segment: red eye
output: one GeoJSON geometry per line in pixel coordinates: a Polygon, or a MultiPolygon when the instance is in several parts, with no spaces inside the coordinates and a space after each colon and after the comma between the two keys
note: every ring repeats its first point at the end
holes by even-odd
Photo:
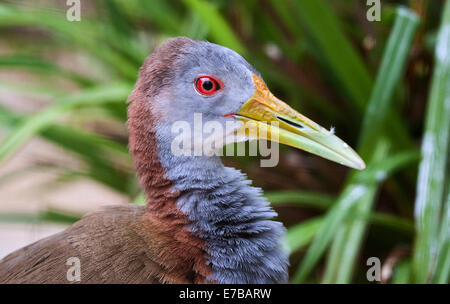
{"type": "Polygon", "coordinates": [[[199,77],[195,80],[195,87],[198,92],[203,95],[208,96],[209,96],[215,93],[222,88],[222,84],[221,84],[220,80],[217,79],[211,76],[204,75],[199,77]]]}

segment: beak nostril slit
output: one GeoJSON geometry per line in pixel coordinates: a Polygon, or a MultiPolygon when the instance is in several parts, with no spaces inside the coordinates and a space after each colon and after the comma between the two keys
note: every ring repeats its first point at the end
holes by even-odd
{"type": "Polygon", "coordinates": [[[304,126],[301,125],[297,123],[291,121],[279,116],[276,116],[277,119],[292,126],[300,129],[304,129],[304,126]]]}

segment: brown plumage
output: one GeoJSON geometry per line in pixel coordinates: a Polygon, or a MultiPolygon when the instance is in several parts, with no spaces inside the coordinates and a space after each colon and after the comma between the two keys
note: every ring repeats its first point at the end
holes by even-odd
{"type": "MultiPolygon", "coordinates": [[[[143,206],[122,206],[120,207],[107,207],[100,211],[89,214],[66,230],[29,245],[7,256],[1,261],[0,274],[0,283],[70,283],[66,277],[69,267],[65,262],[72,257],[79,257],[81,264],[81,283],[187,283],[201,280],[199,276],[187,270],[193,262],[189,257],[189,252],[181,252],[177,246],[177,242],[167,234],[161,232],[160,224],[148,217],[143,206]]],[[[182,242],[183,234],[179,235],[182,242]]]]}
{"type": "Polygon", "coordinates": [[[78,257],[81,262],[81,283],[212,283],[206,279],[211,272],[206,262],[207,258],[204,241],[194,236],[184,228],[190,221],[176,208],[175,203],[179,193],[171,191],[171,182],[166,177],[158,156],[155,141],[154,118],[147,100],[158,94],[157,90],[164,85],[165,73],[175,57],[190,40],[186,38],[172,39],[162,48],[158,48],[148,57],[140,71],[138,80],[129,98],[130,104],[128,112],[129,144],[141,185],[147,196],[147,206],[137,206],[107,207],[100,211],[89,214],[64,231],[36,242],[12,253],[0,261],[0,283],[70,283],[66,277],[69,267],[65,264],[70,257],[78,257]]]}

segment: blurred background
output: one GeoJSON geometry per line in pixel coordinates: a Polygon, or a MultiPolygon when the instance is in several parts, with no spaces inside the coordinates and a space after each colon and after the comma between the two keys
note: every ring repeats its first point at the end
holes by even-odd
{"type": "Polygon", "coordinates": [[[241,168],[257,186],[262,187],[288,230],[286,242],[291,261],[290,276],[293,283],[370,283],[366,273],[373,264],[366,264],[369,257],[379,258],[381,269],[380,281],[386,283],[448,283],[450,268],[449,128],[450,124],[450,1],[427,0],[381,1],[379,21],[374,6],[360,0],[272,0],[226,1],[186,0],[180,1],[146,0],[81,0],[80,21],[69,21],[77,1],[53,0],[0,0],[0,258],[12,251],[42,237],[62,230],[87,212],[109,204],[143,203],[127,147],[126,100],[134,85],[138,69],[147,55],[168,37],[183,36],[211,41],[234,49],[259,70],[273,93],[324,127],[334,127],[338,136],[357,149],[368,165],[368,169],[358,173],[323,159],[282,146],[279,165],[273,168],[260,168],[258,157],[240,157],[223,159],[227,165],[241,168]]]}

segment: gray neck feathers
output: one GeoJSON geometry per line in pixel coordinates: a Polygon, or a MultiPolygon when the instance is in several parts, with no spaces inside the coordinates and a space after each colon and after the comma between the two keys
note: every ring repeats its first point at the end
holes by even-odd
{"type": "Polygon", "coordinates": [[[171,136],[159,136],[160,157],[161,162],[174,186],[174,191],[179,191],[181,195],[177,202],[177,206],[191,221],[192,225],[186,228],[204,240],[209,251],[209,262],[213,272],[213,278],[208,278],[219,283],[286,283],[288,278],[287,270],[288,262],[287,256],[281,249],[281,243],[285,230],[282,224],[271,219],[277,215],[262,194],[261,189],[250,186],[250,182],[243,173],[233,168],[224,167],[219,157],[205,157],[174,156],[170,150],[170,143],[165,143],[171,136]]]}

